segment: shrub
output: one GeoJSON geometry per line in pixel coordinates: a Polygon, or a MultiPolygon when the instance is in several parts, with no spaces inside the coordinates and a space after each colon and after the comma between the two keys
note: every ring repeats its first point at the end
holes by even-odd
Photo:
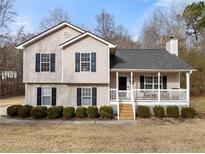
{"type": "Polygon", "coordinates": [[[149,107],[147,106],[138,106],[137,109],[137,116],[144,118],[148,118],[151,117],[151,113],[149,107]]]}
{"type": "Polygon", "coordinates": [[[89,118],[97,118],[98,116],[98,108],[95,106],[89,106],[87,109],[87,114],[89,118]]]}
{"type": "Polygon", "coordinates": [[[81,118],[86,118],[87,116],[86,112],[86,108],[84,107],[78,107],[76,110],[76,117],[81,118]]]}
{"type": "Polygon", "coordinates": [[[189,107],[183,107],[181,110],[181,117],[186,118],[194,118],[196,114],[195,110],[193,108],[189,107]]]}
{"type": "Polygon", "coordinates": [[[155,106],[153,109],[154,116],[160,118],[164,118],[165,116],[165,112],[163,107],[161,106],[155,106]]]}
{"type": "Polygon", "coordinates": [[[65,119],[70,119],[74,117],[75,115],[75,111],[74,107],[65,107],[63,111],[63,115],[65,119]]]}
{"type": "Polygon", "coordinates": [[[41,119],[46,118],[47,114],[47,107],[43,106],[36,106],[38,107],[33,107],[31,110],[31,116],[35,119],[41,119]]]}
{"type": "Polygon", "coordinates": [[[29,105],[26,105],[18,107],[18,115],[22,118],[30,117],[31,115],[31,111],[33,107],[29,105]]]}
{"type": "Polygon", "coordinates": [[[176,106],[168,106],[166,109],[166,111],[167,117],[176,118],[180,117],[179,116],[179,108],[176,106]]]}
{"type": "Polygon", "coordinates": [[[12,117],[14,117],[18,115],[18,108],[22,107],[20,106],[22,105],[11,105],[13,106],[9,106],[7,109],[7,115],[8,115],[12,117]]]}
{"type": "Polygon", "coordinates": [[[48,118],[51,119],[55,119],[59,118],[63,116],[63,106],[53,106],[49,108],[48,107],[47,114],[48,118]]]}
{"type": "Polygon", "coordinates": [[[100,117],[103,119],[112,119],[114,116],[113,112],[113,108],[109,106],[101,106],[99,112],[100,117]]]}

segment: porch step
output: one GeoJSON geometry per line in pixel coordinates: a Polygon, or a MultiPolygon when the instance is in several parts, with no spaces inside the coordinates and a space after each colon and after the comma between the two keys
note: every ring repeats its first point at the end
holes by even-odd
{"type": "Polygon", "coordinates": [[[130,104],[120,104],[120,120],[133,120],[134,116],[133,118],[133,114],[132,105],[130,104]]]}

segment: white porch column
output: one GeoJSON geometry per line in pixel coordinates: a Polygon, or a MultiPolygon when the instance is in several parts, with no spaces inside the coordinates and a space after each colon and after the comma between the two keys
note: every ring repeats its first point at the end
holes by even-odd
{"type": "Polygon", "coordinates": [[[160,102],[160,72],[158,72],[158,102],[160,102]]]}
{"type": "Polygon", "coordinates": [[[131,101],[133,109],[133,114],[134,118],[133,116],[134,120],[135,120],[136,115],[135,117],[136,114],[136,111],[134,110],[136,110],[134,97],[133,88],[133,72],[131,72],[131,101]]]}
{"type": "Polygon", "coordinates": [[[119,84],[118,80],[119,80],[118,76],[118,72],[116,72],[116,95],[117,109],[117,117],[119,121],[120,117],[119,115],[120,115],[119,111],[120,111],[119,107],[120,109],[119,104],[119,95],[118,91],[119,87],[118,89],[119,85],[118,82],[119,84]]]}
{"type": "Polygon", "coordinates": [[[131,101],[134,101],[132,100],[133,96],[133,72],[131,72],[131,101]]]}
{"type": "Polygon", "coordinates": [[[119,81],[118,72],[116,72],[116,101],[119,101],[119,98],[118,93],[119,95],[118,91],[119,87],[118,88],[119,84],[119,83],[118,79],[119,81]]]}
{"type": "Polygon", "coordinates": [[[186,99],[189,105],[190,99],[190,73],[188,72],[186,72],[186,99]]]}

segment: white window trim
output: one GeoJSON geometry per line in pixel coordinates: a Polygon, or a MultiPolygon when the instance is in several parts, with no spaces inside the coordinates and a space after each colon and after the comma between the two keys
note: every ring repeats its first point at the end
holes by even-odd
{"type": "Polygon", "coordinates": [[[44,73],[48,72],[51,72],[51,53],[46,53],[48,52],[44,53],[40,53],[40,72],[46,72],[44,73]],[[42,71],[41,68],[41,64],[43,63],[49,63],[49,71],[42,71]],[[49,62],[42,62],[41,59],[42,54],[48,54],[49,56],[49,62]]]}
{"type": "Polygon", "coordinates": [[[91,52],[79,52],[80,54],[80,72],[84,73],[89,72],[91,72],[91,52]],[[90,55],[90,62],[89,60],[90,64],[90,68],[89,71],[81,71],[81,54],[83,53],[89,53],[90,55]]]}
{"type": "MultiPolygon", "coordinates": [[[[81,106],[88,107],[88,106],[92,106],[92,87],[81,87],[81,106]],[[83,97],[86,97],[86,96],[82,96],[82,89],[84,89],[84,88],[89,88],[91,92],[91,96],[90,96],[91,97],[91,102],[90,105],[84,105],[82,104],[83,97]]],[[[87,97],[88,97],[88,96],[87,97]]]]}
{"type": "Polygon", "coordinates": [[[50,87],[41,87],[41,106],[51,107],[52,105],[52,88],[50,87]],[[43,101],[43,97],[50,97],[51,98],[50,101],[50,105],[44,105],[42,101],[43,101]],[[42,93],[43,89],[47,89],[46,88],[51,90],[51,94],[47,96],[48,95],[43,95],[43,91],[42,93]]]}
{"type": "MultiPolygon", "coordinates": [[[[163,89],[163,80],[162,76],[160,76],[160,80],[161,80],[160,85],[159,85],[158,85],[158,81],[156,84],[154,81],[154,77],[157,77],[158,80],[158,76],[156,75],[144,75],[144,85],[144,89],[146,89],[146,85],[147,83],[145,81],[147,80],[145,78],[148,77],[152,77],[152,83],[148,83],[151,84],[152,84],[152,90],[157,90],[153,87],[156,85],[157,85],[160,86],[161,85],[161,86],[160,90],[161,89],[163,89]]],[[[158,89],[158,88],[157,87],[157,89],[158,89]]]]}

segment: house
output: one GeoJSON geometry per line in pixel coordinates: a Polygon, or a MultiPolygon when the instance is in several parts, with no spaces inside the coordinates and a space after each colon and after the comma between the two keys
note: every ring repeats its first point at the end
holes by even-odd
{"type": "Polygon", "coordinates": [[[23,49],[23,81],[25,84],[25,103],[33,106],[40,105],[51,106],[56,105],[71,106],[75,107],[80,106],[97,106],[110,105],[116,109],[118,119],[135,119],[135,113],[138,105],[146,105],[150,106],[157,105],[170,105],[189,106],[190,98],[190,75],[193,70],[190,66],[178,57],[178,41],[172,37],[166,45],[166,49],[118,49],[116,45],[78,27],[66,22],[57,25],[18,45],[16,49],[23,49]],[[186,73],[186,89],[180,88],[180,73],[186,73]]]}

